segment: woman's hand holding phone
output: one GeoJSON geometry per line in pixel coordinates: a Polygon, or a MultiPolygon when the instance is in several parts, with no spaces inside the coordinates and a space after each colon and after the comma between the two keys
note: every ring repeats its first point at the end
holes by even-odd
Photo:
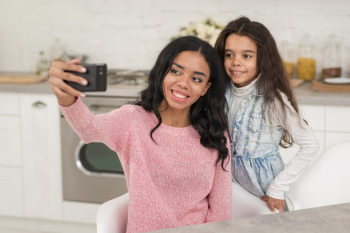
{"type": "Polygon", "coordinates": [[[63,80],[74,82],[85,86],[88,84],[87,80],[81,77],[75,75],[71,73],[64,71],[75,71],[81,73],[86,73],[86,68],[80,65],[80,59],[73,59],[72,61],[66,62],[57,61],[53,62],[51,66],[49,71],[50,83],[50,87],[56,96],[60,105],[65,106],[69,106],[76,102],[77,97],[84,97],[86,96],[84,92],[81,92],[73,88],[63,81],[63,80]]]}

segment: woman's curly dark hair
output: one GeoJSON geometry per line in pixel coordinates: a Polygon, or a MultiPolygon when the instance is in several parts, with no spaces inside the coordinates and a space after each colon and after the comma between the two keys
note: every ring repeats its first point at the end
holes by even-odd
{"type": "Polygon", "coordinates": [[[153,132],[162,124],[162,119],[158,110],[159,104],[164,100],[164,96],[162,87],[163,81],[170,69],[176,56],[180,53],[186,51],[191,51],[200,53],[205,59],[210,69],[210,74],[209,81],[211,85],[206,94],[191,106],[190,117],[191,123],[200,136],[200,142],[204,147],[216,149],[218,153],[216,164],[221,160],[221,165],[224,170],[224,162],[228,155],[228,150],[226,146],[227,140],[231,140],[225,137],[225,133],[228,130],[227,119],[224,108],[226,102],[224,94],[226,86],[229,81],[226,76],[223,65],[218,55],[212,46],[206,42],[198,38],[190,36],[186,36],[174,40],[167,45],[160,53],[153,68],[152,68],[148,77],[148,87],[141,92],[140,96],[140,100],[136,102],[136,105],[142,106],[146,111],[153,112],[156,116],[158,120],[158,124],[151,130],[150,135],[153,141],[153,132]]]}

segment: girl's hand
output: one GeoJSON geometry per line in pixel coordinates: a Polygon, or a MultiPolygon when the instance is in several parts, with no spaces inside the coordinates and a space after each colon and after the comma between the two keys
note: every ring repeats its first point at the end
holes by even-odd
{"type": "Polygon", "coordinates": [[[273,212],[275,212],[275,208],[279,210],[280,214],[281,213],[284,211],[285,207],[285,201],[280,199],[276,199],[268,196],[267,195],[263,197],[260,197],[261,200],[267,202],[267,205],[269,209],[273,212]]]}
{"type": "Polygon", "coordinates": [[[65,106],[69,106],[75,102],[78,97],[86,97],[85,93],[76,90],[67,84],[63,80],[71,81],[78,83],[82,85],[87,85],[87,80],[81,77],[72,74],[64,71],[66,70],[79,72],[84,73],[86,72],[86,68],[79,65],[81,60],[77,59],[73,59],[72,61],[66,62],[57,61],[53,62],[51,66],[49,71],[50,81],[50,87],[56,96],[60,105],[65,106]]]}

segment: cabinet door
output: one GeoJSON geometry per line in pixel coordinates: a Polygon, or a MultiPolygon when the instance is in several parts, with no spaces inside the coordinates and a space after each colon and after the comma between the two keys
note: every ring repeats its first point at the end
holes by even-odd
{"type": "MultiPolygon", "coordinates": [[[[329,147],[341,142],[350,141],[350,132],[348,133],[341,133],[327,132],[326,137],[326,149],[329,148],[329,147]]],[[[350,152],[349,153],[350,155],[350,152]]]]}
{"type": "Polygon", "coordinates": [[[17,116],[0,116],[0,165],[17,166],[17,167],[21,166],[21,151],[20,124],[20,118],[17,116]]]}
{"type": "Polygon", "coordinates": [[[22,177],[22,172],[21,168],[0,167],[0,215],[23,216],[23,198],[22,177]]]}
{"type": "Polygon", "coordinates": [[[32,217],[61,220],[63,217],[63,207],[61,177],[60,128],[60,115],[57,100],[53,95],[22,94],[20,98],[21,121],[22,127],[23,157],[24,207],[25,216],[32,217]]]}
{"type": "Polygon", "coordinates": [[[326,108],[325,106],[307,105],[300,105],[299,107],[299,111],[301,115],[308,123],[308,124],[313,131],[325,131],[325,122],[326,108]]]}
{"type": "Polygon", "coordinates": [[[0,93],[0,114],[3,115],[19,115],[19,94],[17,93],[0,93]]]}
{"type": "Polygon", "coordinates": [[[326,112],[326,131],[333,132],[341,132],[350,133],[350,125],[349,121],[350,111],[350,107],[349,107],[328,106],[327,105],[326,112]]]}

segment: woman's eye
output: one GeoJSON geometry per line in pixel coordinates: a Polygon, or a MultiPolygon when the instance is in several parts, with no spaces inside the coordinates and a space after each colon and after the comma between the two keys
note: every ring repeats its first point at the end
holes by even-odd
{"type": "Polygon", "coordinates": [[[225,57],[229,58],[234,56],[231,54],[225,54],[225,57]]]}
{"type": "Polygon", "coordinates": [[[251,58],[253,56],[246,54],[242,56],[245,58],[251,58]]]}
{"type": "Polygon", "coordinates": [[[171,73],[176,74],[180,74],[180,72],[179,71],[175,69],[171,69],[171,71],[170,69],[171,73]]]}
{"type": "Polygon", "coordinates": [[[192,80],[196,82],[200,82],[198,83],[202,82],[202,79],[195,77],[193,77],[192,80]]]}

